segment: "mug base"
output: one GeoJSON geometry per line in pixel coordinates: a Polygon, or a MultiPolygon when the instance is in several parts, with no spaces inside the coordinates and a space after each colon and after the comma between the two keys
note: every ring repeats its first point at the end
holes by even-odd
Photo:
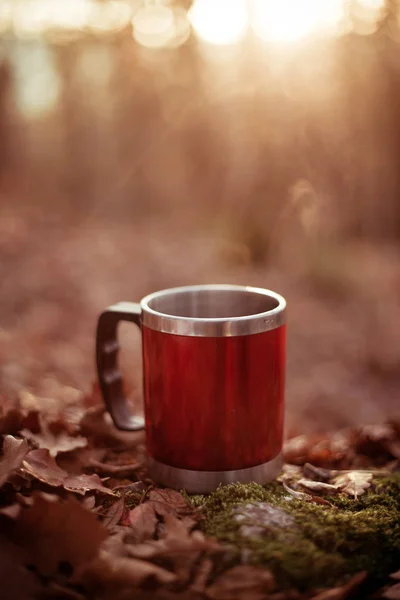
{"type": "Polygon", "coordinates": [[[156,460],[149,456],[147,458],[147,464],[151,478],[159,484],[179,490],[184,489],[190,493],[204,494],[214,492],[219,485],[226,485],[234,483],[247,483],[254,482],[262,485],[270,482],[276,478],[281,471],[283,462],[282,453],[281,453],[269,461],[252,467],[242,469],[225,471],[201,471],[178,468],[167,465],[156,460]]]}

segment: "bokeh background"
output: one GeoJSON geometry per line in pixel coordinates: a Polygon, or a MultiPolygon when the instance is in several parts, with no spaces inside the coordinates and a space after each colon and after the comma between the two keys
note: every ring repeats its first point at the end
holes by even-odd
{"type": "MultiPolygon", "coordinates": [[[[207,282],[239,283],[272,288],[286,296],[289,303],[287,399],[287,433],[330,429],[359,423],[384,421],[400,408],[400,4],[395,0],[57,0],[0,0],[0,393],[18,399],[30,392],[46,399],[89,390],[94,379],[94,333],[98,312],[118,300],[136,300],[153,291],[171,286],[207,282]]],[[[141,391],[139,333],[125,324],[121,332],[124,351],[121,359],[131,397],[140,405],[141,391]]]]}

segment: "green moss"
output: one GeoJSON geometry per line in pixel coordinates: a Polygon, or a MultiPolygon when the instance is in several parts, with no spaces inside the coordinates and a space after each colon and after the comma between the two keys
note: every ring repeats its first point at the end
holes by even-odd
{"type": "Polygon", "coordinates": [[[361,570],[369,571],[371,584],[383,583],[389,573],[395,570],[400,562],[400,477],[395,475],[378,481],[367,493],[356,500],[342,494],[328,497],[333,506],[322,505],[289,498],[280,484],[276,483],[263,487],[256,484],[236,484],[220,488],[209,496],[195,496],[190,498],[192,505],[203,507],[204,521],[202,527],[205,532],[234,547],[234,561],[241,562],[245,550],[252,564],[264,565],[272,569],[280,585],[290,587],[294,586],[302,590],[313,587],[330,586],[361,570]],[[233,519],[236,507],[254,502],[265,502],[283,509],[293,517],[295,524],[287,529],[267,529],[261,537],[244,537],[239,530],[241,524],[233,519]]]}

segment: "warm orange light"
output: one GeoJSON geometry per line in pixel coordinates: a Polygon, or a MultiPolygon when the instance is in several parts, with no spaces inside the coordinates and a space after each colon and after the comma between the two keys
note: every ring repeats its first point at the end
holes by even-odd
{"type": "Polygon", "coordinates": [[[6,2],[2,3],[0,3],[0,34],[10,29],[12,21],[12,8],[10,3],[6,2]]]}
{"type": "Polygon", "coordinates": [[[369,10],[375,11],[379,10],[379,11],[385,7],[385,0],[357,0],[357,4],[362,8],[369,10]]]}
{"type": "Polygon", "coordinates": [[[195,0],[195,1],[189,13],[189,17],[193,27],[197,34],[202,40],[211,44],[220,45],[228,45],[237,42],[245,36],[248,26],[248,13],[246,0],[195,0]]]}
{"type": "Polygon", "coordinates": [[[90,12],[91,4],[92,0],[69,0],[66,2],[63,0],[26,0],[23,2],[16,3],[13,8],[12,19],[13,28],[18,35],[36,35],[48,30],[60,29],[63,30],[75,30],[83,28],[87,25],[90,12]]]}
{"type": "Polygon", "coordinates": [[[252,7],[251,21],[252,29],[257,36],[264,41],[273,42],[295,42],[311,36],[331,33],[340,30],[340,23],[345,18],[346,0],[254,0],[252,7]]]}
{"type": "Polygon", "coordinates": [[[90,30],[96,33],[99,33],[111,31],[118,31],[124,28],[130,23],[132,14],[131,8],[126,3],[116,0],[112,0],[104,3],[92,3],[91,8],[88,25],[90,30]]]}
{"type": "Polygon", "coordinates": [[[166,6],[158,5],[148,5],[138,10],[134,16],[132,23],[133,25],[133,35],[137,42],[146,47],[151,48],[161,48],[168,45],[174,34],[174,15],[172,9],[166,6]]]}
{"type": "Polygon", "coordinates": [[[363,35],[368,35],[373,33],[377,30],[379,22],[385,11],[385,0],[356,0],[356,1],[353,7],[353,26],[356,33],[363,35]]]}

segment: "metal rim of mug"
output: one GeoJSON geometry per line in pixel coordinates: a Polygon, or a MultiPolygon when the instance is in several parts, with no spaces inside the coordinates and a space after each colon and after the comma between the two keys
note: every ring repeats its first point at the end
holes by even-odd
{"type": "Polygon", "coordinates": [[[195,493],[199,494],[210,493],[216,490],[219,485],[228,485],[234,483],[242,483],[244,484],[254,482],[263,485],[272,481],[278,476],[282,469],[283,461],[282,453],[279,454],[267,462],[251,467],[241,469],[224,471],[204,471],[190,470],[169,466],[149,456],[147,458],[147,464],[150,476],[161,485],[179,490],[184,489],[190,493],[195,493]]]}
{"type": "Polygon", "coordinates": [[[215,337],[229,337],[261,333],[275,329],[285,324],[286,300],[280,295],[270,290],[262,288],[241,285],[209,284],[207,285],[186,286],[167,289],[150,294],[141,300],[140,304],[142,311],[142,324],[151,329],[161,332],[184,336],[215,337]],[[154,300],[169,295],[199,292],[204,290],[217,291],[245,292],[265,296],[276,301],[278,306],[264,312],[236,317],[210,318],[187,317],[163,313],[153,309],[149,304],[154,300]]]}

